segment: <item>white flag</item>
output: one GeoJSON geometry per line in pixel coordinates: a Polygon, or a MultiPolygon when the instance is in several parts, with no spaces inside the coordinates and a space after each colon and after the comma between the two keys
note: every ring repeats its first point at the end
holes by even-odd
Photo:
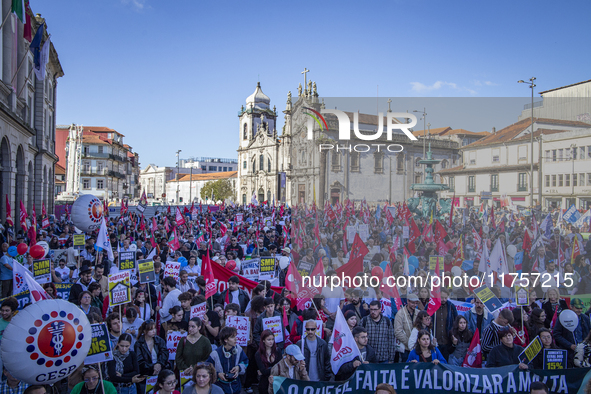
{"type": "Polygon", "coordinates": [[[25,285],[29,288],[31,302],[34,303],[38,301],[47,299],[51,299],[39,283],[36,282],[34,278],[30,275],[29,271],[24,268],[21,264],[15,261],[14,264],[13,271],[15,271],[15,275],[19,274],[24,280],[25,285]]]}
{"type": "Polygon", "coordinates": [[[343,364],[351,361],[357,357],[361,360],[361,355],[356,343],[353,335],[346,321],[340,308],[338,308],[334,326],[330,342],[333,343],[331,358],[331,366],[334,374],[336,375],[343,364]]]}
{"type": "Polygon", "coordinates": [[[104,217],[103,217],[101,225],[95,246],[95,249],[99,251],[107,251],[108,258],[110,261],[114,261],[114,257],[109,238],[106,223],[104,217]]]}
{"type": "Polygon", "coordinates": [[[30,272],[14,259],[13,260],[13,295],[15,295],[27,290],[28,290],[27,283],[26,283],[24,274],[30,272]]]}
{"type": "Polygon", "coordinates": [[[40,55],[40,61],[39,68],[35,67],[35,69],[34,69],[37,79],[42,80],[44,80],[46,72],[46,66],[48,62],[49,56],[49,51],[51,42],[49,37],[45,42],[41,50],[40,55]]]}
{"type": "Polygon", "coordinates": [[[582,227],[584,223],[590,224],[591,222],[591,209],[590,209],[586,211],[574,224],[576,227],[580,228],[582,227]]]}

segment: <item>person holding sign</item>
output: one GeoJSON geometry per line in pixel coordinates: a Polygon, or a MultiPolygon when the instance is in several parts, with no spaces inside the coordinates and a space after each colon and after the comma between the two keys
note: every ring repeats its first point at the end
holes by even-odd
{"type": "Polygon", "coordinates": [[[582,313],[584,305],[580,298],[572,298],[570,304],[570,310],[564,310],[558,317],[553,333],[557,344],[560,348],[568,350],[568,363],[569,367],[572,367],[574,360],[574,353],[577,347],[577,344],[582,342],[589,336],[591,325],[589,316],[582,313]],[[562,313],[572,314],[573,311],[575,314],[572,319],[561,319],[562,313]],[[565,327],[564,320],[574,320],[575,326],[565,327]]]}
{"type": "MultiPolygon", "coordinates": [[[[275,306],[273,298],[267,297],[263,303],[265,309],[264,312],[259,315],[255,323],[253,331],[253,342],[258,344],[261,340],[261,335],[262,331],[266,329],[264,319],[267,319],[275,317],[279,317],[281,320],[281,313],[275,310],[275,306]]],[[[280,349],[283,349],[283,339],[277,344],[280,349]]]]}
{"type": "Polygon", "coordinates": [[[520,362],[519,355],[524,351],[523,347],[514,344],[514,336],[512,331],[508,328],[504,327],[497,332],[501,344],[493,348],[490,352],[487,359],[486,367],[489,368],[499,367],[516,364],[519,364],[519,369],[525,370],[528,369],[528,365],[520,362]]]}
{"type": "Polygon", "coordinates": [[[199,362],[206,361],[212,351],[211,343],[205,336],[201,335],[200,331],[203,325],[201,319],[194,317],[188,322],[188,335],[180,340],[177,349],[175,359],[177,368],[187,374],[193,373],[193,367],[199,362]]]}
{"type": "Polygon", "coordinates": [[[544,328],[539,331],[538,335],[542,343],[542,349],[536,356],[529,364],[533,369],[544,369],[544,349],[559,349],[554,343],[554,339],[549,329],[544,328]]]}
{"type": "Polygon", "coordinates": [[[130,334],[124,333],[118,339],[117,347],[113,352],[113,359],[107,363],[107,372],[109,377],[109,381],[113,382],[117,388],[118,394],[136,394],[136,383],[142,382],[145,378],[141,376],[137,359],[135,352],[129,350],[131,346],[132,338],[130,334]]]}
{"type": "Polygon", "coordinates": [[[223,390],[225,394],[239,394],[242,389],[240,375],[244,375],[248,364],[248,359],[240,346],[236,346],[237,332],[236,328],[226,326],[221,331],[219,335],[219,339],[221,346],[211,353],[207,361],[214,365],[218,379],[216,383],[223,390]]]}
{"type": "Polygon", "coordinates": [[[78,383],[69,394],[93,393],[94,394],[117,394],[117,391],[112,383],[106,380],[100,380],[99,368],[95,363],[87,366],[82,369],[82,374],[83,382],[78,383]]]}

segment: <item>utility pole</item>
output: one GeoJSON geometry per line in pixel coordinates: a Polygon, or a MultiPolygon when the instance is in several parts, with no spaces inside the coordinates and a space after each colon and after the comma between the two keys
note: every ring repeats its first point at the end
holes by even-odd
{"type": "Polygon", "coordinates": [[[176,201],[177,205],[179,205],[179,191],[180,187],[179,172],[179,155],[182,150],[178,150],[176,153],[177,159],[177,169],[176,178],[177,182],[176,201]]]}
{"type": "MultiPolygon", "coordinates": [[[[534,196],[533,189],[533,181],[534,177],[533,173],[534,157],[534,140],[533,136],[534,130],[534,122],[533,118],[534,110],[534,87],[536,87],[534,82],[537,78],[533,77],[529,79],[529,82],[523,80],[519,80],[518,83],[524,83],[530,86],[531,90],[531,132],[530,136],[531,146],[531,155],[530,178],[530,203],[533,210],[534,206],[533,197],[534,196]]],[[[540,207],[542,203],[541,196],[541,183],[539,186],[539,201],[540,207]]],[[[541,158],[540,157],[539,171],[539,175],[541,178],[541,158]]],[[[541,134],[540,136],[540,153],[541,151],[541,134]]]]}

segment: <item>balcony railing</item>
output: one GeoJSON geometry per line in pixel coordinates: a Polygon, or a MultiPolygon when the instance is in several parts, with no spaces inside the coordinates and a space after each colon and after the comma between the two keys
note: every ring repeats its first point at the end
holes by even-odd
{"type": "Polygon", "coordinates": [[[527,191],[528,189],[527,184],[518,184],[517,187],[517,191],[520,192],[527,191]]]}
{"type": "Polygon", "coordinates": [[[99,158],[104,159],[109,158],[110,155],[108,153],[90,152],[83,152],[82,157],[85,158],[99,158]]]}
{"type": "Polygon", "coordinates": [[[109,154],[109,158],[113,160],[115,160],[121,162],[125,162],[125,159],[121,156],[117,155],[109,154]]]}
{"type": "Polygon", "coordinates": [[[112,177],[120,178],[121,179],[125,179],[125,175],[119,172],[110,170],[109,172],[108,170],[108,175],[112,177]]]}
{"type": "Polygon", "coordinates": [[[81,175],[107,175],[108,170],[106,169],[95,169],[89,168],[91,169],[82,169],[81,171],[81,175]]]}
{"type": "Polygon", "coordinates": [[[499,190],[499,189],[498,185],[491,185],[490,190],[492,192],[498,192],[499,190]]]}

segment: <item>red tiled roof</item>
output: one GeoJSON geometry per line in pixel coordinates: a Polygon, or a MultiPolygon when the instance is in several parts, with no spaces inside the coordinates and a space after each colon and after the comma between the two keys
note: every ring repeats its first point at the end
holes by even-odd
{"type": "MultiPolygon", "coordinates": [[[[228,171],[224,172],[220,172],[201,174],[188,174],[180,176],[179,181],[190,181],[192,176],[192,181],[216,180],[222,179],[235,178],[237,177],[237,171],[228,171]]],[[[176,180],[171,180],[170,182],[176,182],[176,180]]]]}
{"type": "Polygon", "coordinates": [[[65,175],[65,168],[58,164],[56,164],[55,167],[55,175],[65,175]]]}
{"type": "Polygon", "coordinates": [[[111,144],[111,141],[104,138],[101,138],[101,136],[94,134],[83,134],[83,138],[82,142],[88,144],[92,144],[107,145],[111,144]]]}

